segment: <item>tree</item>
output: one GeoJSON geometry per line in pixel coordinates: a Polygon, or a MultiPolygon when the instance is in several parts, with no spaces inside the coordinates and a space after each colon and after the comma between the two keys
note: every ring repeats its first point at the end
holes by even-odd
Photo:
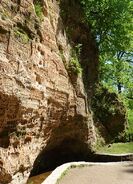
{"type": "Polygon", "coordinates": [[[132,88],[133,80],[132,82],[133,70],[133,53],[132,46],[133,26],[132,22],[133,20],[132,16],[133,10],[133,1],[131,0],[93,0],[80,0],[83,7],[84,13],[84,21],[91,27],[92,33],[97,43],[99,49],[100,59],[100,80],[104,85],[113,87],[115,89],[117,88],[118,93],[122,93],[122,90],[126,91],[127,89],[132,88]]]}
{"type": "Polygon", "coordinates": [[[119,48],[119,50],[123,50],[123,45],[128,45],[129,39],[130,41],[130,36],[128,32],[130,30],[132,30],[132,11],[133,1],[131,0],[82,0],[80,2],[83,8],[84,14],[84,20],[90,27],[92,31],[92,33],[95,38],[99,48],[100,52],[100,54],[106,52],[111,52],[116,51],[116,48],[119,48]]]}
{"type": "Polygon", "coordinates": [[[130,58],[130,54],[123,51],[117,51],[114,57],[113,55],[111,56],[107,55],[103,57],[100,58],[100,80],[103,84],[109,88],[109,86],[110,86],[119,93],[125,92],[128,93],[128,90],[132,90],[133,88],[133,77],[132,79],[133,73],[133,60],[131,56],[130,58]]]}

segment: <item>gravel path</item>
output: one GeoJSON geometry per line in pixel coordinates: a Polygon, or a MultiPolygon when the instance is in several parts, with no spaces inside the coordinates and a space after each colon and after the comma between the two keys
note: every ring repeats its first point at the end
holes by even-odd
{"type": "Polygon", "coordinates": [[[133,184],[133,164],[120,164],[110,165],[107,164],[103,165],[95,165],[78,168],[74,168],[69,170],[66,175],[62,177],[62,178],[59,182],[59,184],[133,184]]]}

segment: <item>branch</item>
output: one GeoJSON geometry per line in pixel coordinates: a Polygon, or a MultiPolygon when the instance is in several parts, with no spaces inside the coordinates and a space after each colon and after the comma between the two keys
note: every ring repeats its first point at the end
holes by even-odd
{"type": "Polygon", "coordinates": [[[127,96],[128,99],[133,100],[133,97],[131,97],[127,96]]]}

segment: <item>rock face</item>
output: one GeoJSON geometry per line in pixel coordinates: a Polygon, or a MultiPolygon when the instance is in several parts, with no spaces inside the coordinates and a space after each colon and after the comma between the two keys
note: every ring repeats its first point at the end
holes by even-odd
{"type": "MultiPolygon", "coordinates": [[[[2,0],[0,3],[0,171],[0,183],[22,184],[26,183],[34,164],[37,167],[38,160],[35,159],[39,157],[39,161],[43,161],[47,168],[48,160],[62,156],[69,161],[71,156],[78,158],[82,158],[91,151],[96,139],[91,112],[88,108],[89,99],[85,91],[82,77],[78,77],[73,81],[68,73],[64,61],[69,64],[71,45],[67,37],[60,15],[59,3],[55,0],[42,0],[38,5],[38,1],[26,0],[16,1],[18,0],[2,0]],[[38,14],[38,8],[42,14],[38,14]]],[[[87,54],[86,57],[89,57],[90,61],[95,60],[96,62],[91,63],[91,69],[96,70],[97,55],[92,43],[91,38],[84,34],[83,37],[87,37],[88,49],[83,55],[87,54]]],[[[33,173],[37,173],[36,169],[33,169],[33,173]]],[[[88,73],[88,66],[85,68],[88,73]]],[[[91,74],[89,80],[91,82],[91,74]]]]}
{"type": "Polygon", "coordinates": [[[127,125],[126,122],[126,110],[122,102],[115,93],[112,92],[112,93],[107,90],[107,89],[102,87],[98,87],[92,99],[92,108],[95,115],[95,126],[98,127],[99,131],[106,141],[107,142],[113,141],[122,140],[124,135],[124,131],[127,125]]]}

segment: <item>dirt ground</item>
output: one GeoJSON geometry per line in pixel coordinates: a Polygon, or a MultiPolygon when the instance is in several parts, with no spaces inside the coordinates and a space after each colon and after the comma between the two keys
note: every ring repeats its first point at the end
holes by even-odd
{"type": "Polygon", "coordinates": [[[131,163],[129,164],[125,164],[103,165],[95,165],[78,168],[74,168],[67,171],[66,175],[62,177],[60,181],[59,180],[59,184],[133,184],[133,164],[131,163]]]}

